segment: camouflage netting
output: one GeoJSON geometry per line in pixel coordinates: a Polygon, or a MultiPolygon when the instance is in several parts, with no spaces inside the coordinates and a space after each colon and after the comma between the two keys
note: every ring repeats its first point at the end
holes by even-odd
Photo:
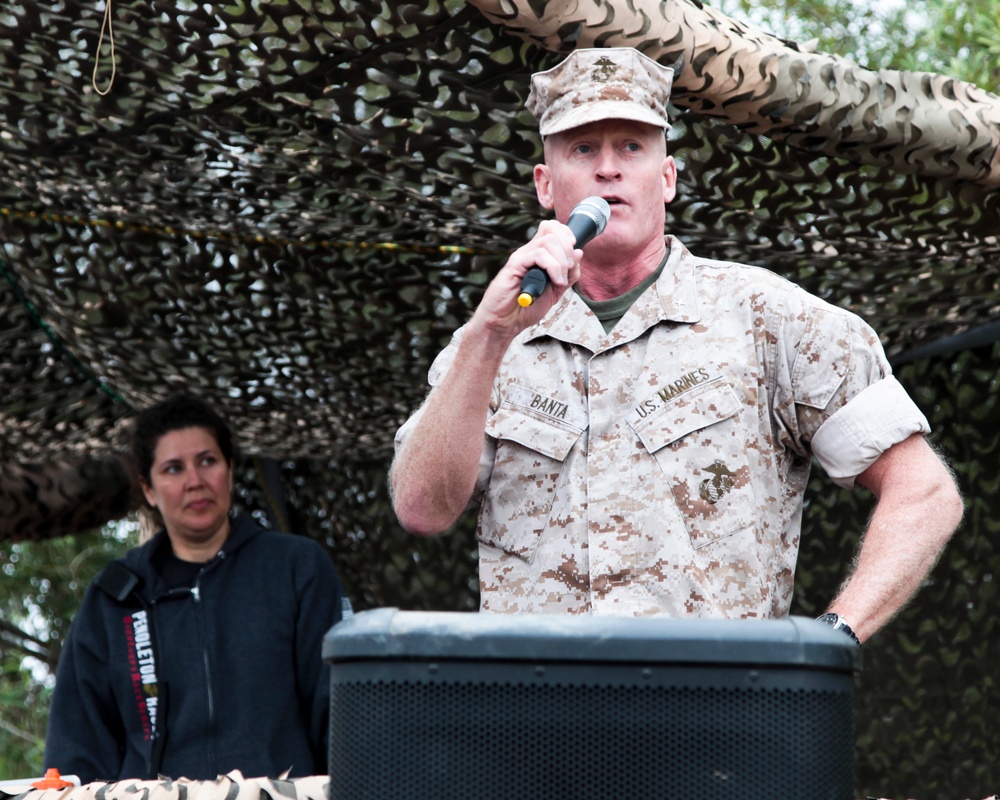
{"type": "Polygon", "coordinates": [[[301,778],[277,779],[245,777],[238,771],[232,771],[213,780],[193,781],[188,779],[128,780],[108,783],[96,782],[74,787],[32,789],[12,793],[0,787],[0,798],[16,797],[25,800],[145,800],[188,800],[193,797],[202,800],[327,800],[330,781],[324,776],[312,776],[301,778]]]}
{"type": "MultiPolygon", "coordinates": [[[[384,480],[394,430],[422,398],[428,362],[470,312],[490,276],[542,217],[529,178],[541,150],[532,119],[523,109],[530,72],[554,64],[573,43],[635,44],[678,70],[671,148],[681,165],[680,197],[668,208],[668,227],[699,254],[761,264],[872,320],[893,357],[992,322],[999,304],[1000,196],[997,186],[998,98],[942,77],[870,71],[746,29],[689,0],[570,3],[581,18],[561,17],[564,3],[475,2],[494,18],[461,1],[208,3],[119,0],[106,21],[102,3],[40,0],[0,7],[0,499],[0,538],[32,540],[102,524],[135,506],[116,451],[132,410],[181,386],[205,395],[233,420],[245,455],[240,499],[249,507],[329,545],[358,607],[474,608],[477,601],[470,525],[451,537],[417,541],[398,530],[388,505],[384,480]]],[[[859,708],[859,788],[918,797],[981,796],[1000,784],[996,719],[1000,697],[988,666],[998,655],[994,569],[997,413],[993,397],[994,351],[988,345],[953,358],[923,359],[901,370],[963,478],[973,511],[948,556],[912,609],[867,650],[859,708]]],[[[817,479],[807,517],[797,611],[819,610],[840,580],[869,503],[817,479]]]]}

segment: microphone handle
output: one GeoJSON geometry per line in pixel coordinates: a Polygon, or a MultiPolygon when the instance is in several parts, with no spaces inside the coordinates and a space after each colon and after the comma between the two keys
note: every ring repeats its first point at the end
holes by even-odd
{"type": "Polygon", "coordinates": [[[526,308],[530,306],[546,289],[548,282],[548,276],[546,272],[539,267],[533,265],[522,278],[521,287],[521,292],[517,299],[519,305],[526,308]]]}

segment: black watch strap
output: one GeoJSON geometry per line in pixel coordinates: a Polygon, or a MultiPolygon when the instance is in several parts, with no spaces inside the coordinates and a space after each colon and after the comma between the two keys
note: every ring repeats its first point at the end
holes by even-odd
{"type": "Polygon", "coordinates": [[[861,647],[861,643],[857,636],[844,618],[840,615],[836,613],[828,612],[817,617],[817,621],[823,622],[836,630],[840,630],[849,636],[857,646],[861,647]]]}

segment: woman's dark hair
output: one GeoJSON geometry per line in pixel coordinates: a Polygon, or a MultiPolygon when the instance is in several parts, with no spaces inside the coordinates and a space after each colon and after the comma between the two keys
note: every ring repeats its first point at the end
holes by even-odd
{"type": "Polygon", "coordinates": [[[226,462],[233,465],[233,447],[231,431],[224,419],[205,402],[189,394],[183,393],[172,396],[145,409],[136,418],[132,433],[132,456],[136,470],[142,481],[148,485],[151,483],[151,473],[156,447],[161,437],[171,431],[194,427],[207,429],[213,435],[226,462]]]}

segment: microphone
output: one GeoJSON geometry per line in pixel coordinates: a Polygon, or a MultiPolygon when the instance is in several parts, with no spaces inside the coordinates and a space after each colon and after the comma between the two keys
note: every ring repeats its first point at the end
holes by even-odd
{"type": "MultiPolygon", "coordinates": [[[[568,226],[575,236],[576,247],[581,248],[602,232],[605,228],[611,213],[610,204],[600,196],[591,196],[582,201],[574,207],[567,222],[568,226]]],[[[548,284],[548,275],[542,268],[535,266],[529,269],[522,279],[521,292],[517,299],[519,306],[528,307],[545,291],[548,284]]]]}

